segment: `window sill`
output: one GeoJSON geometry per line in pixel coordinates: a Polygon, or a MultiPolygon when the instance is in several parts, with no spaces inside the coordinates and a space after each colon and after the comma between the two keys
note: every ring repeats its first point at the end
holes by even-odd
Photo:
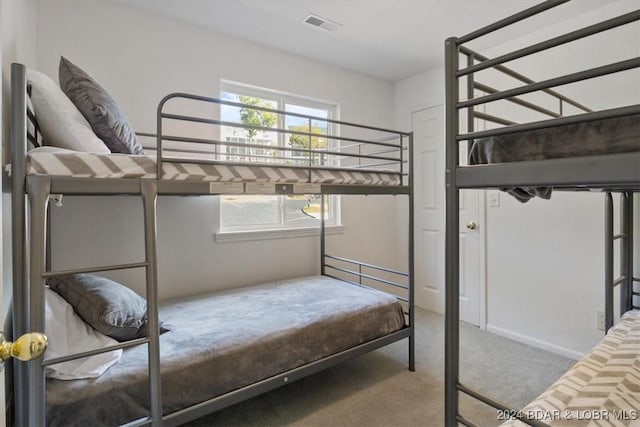
{"type": "MultiPolygon", "coordinates": [[[[320,234],[320,227],[304,227],[302,228],[292,228],[284,229],[262,230],[242,231],[224,232],[219,232],[214,234],[216,243],[224,243],[250,241],[279,239],[286,238],[295,238],[317,236],[320,234]]],[[[326,235],[339,234],[345,233],[345,225],[330,225],[325,228],[326,235]]]]}

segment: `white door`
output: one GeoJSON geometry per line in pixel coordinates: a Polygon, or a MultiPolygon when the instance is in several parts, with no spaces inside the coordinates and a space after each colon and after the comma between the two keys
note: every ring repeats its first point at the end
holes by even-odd
{"type": "MultiPolygon", "coordinates": [[[[445,220],[445,176],[444,109],[442,104],[412,113],[412,128],[414,133],[415,207],[416,234],[415,238],[416,304],[420,307],[444,314],[445,220]]],[[[460,197],[460,319],[471,324],[484,326],[484,320],[481,316],[481,307],[484,296],[481,292],[483,283],[484,255],[482,240],[484,235],[482,228],[484,217],[481,206],[484,201],[483,192],[476,190],[463,190],[460,197]]]]}

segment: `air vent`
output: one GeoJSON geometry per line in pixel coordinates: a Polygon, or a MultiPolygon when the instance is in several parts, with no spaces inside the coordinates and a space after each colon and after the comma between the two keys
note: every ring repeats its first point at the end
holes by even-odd
{"type": "Polygon", "coordinates": [[[333,32],[338,30],[342,25],[338,23],[326,19],[314,14],[309,14],[304,20],[303,22],[324,30],[329,32],[333,32]]]}

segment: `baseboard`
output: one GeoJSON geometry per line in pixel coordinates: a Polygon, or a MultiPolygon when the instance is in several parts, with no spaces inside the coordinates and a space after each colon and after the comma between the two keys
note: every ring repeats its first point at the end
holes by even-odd
{"type": "Polygon", "coordinates": [[[488,324],[487,325],[487,331],[506,338],[542,349],[558,355],[572,359],[577,360],[583,357],[584,353],[579,352],[540,340],[505,329],[488,324]]]}

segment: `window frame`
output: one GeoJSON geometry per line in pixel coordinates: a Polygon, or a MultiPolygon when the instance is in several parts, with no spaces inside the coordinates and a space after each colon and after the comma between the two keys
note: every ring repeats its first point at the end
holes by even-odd
{"type": "MultiPolygon", "coordinates": [[[[216,241],[226,241],[266,239],[292,236],[292,237],[312,235],[317,234],[319,221],[311,219],[300,222],[295,222],[287,219],[287,195],[264,195],[268,197],[277,197],[277,224],[250,224],[224,225],[223,220],[223,197],[244,197],[240,195],[221,195],[218,211],[218,230],[216,234],[216,241]]],[[[236,95],[253,97],[276,102],[276,109],[287,112],[287,106],[291,105],[327,111],[327,119],[338,120],[340,106],[336,103],[270,89],[262,88],[228,80],[220,80],[219,97],[223,99],[223,93],[230,93],[236,95]]],[[[336,195],[329,195],[327,200],[328,206],[328,214],[324,224],[333,232],[342,232],[344,228],[341,223],[340,197],[336,195]]],[[[277,146],[286,146],[287,133],[277,132],[277,146]]],[[[284,129],[286,119],[284,115],[278,115],[277,127],[284,129]]],[[[331,123],[327,123],[330,135],[338,135],[337,126],[331,123]]],[[[225,137],[224,132],[221,128],[221,136],[225,137]]],[[[246,138],[238,135],[237,138],[246,138]]],[[[229,154],[219,153],[224,156],[229,154]]]]}

